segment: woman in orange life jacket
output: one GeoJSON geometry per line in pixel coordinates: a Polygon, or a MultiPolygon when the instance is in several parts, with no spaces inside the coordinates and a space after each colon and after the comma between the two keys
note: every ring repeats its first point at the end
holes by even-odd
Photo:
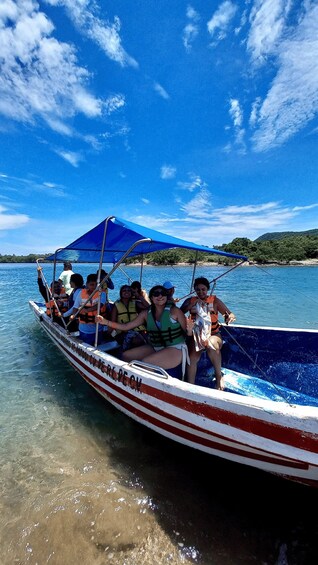
{"type": "MultiPolygon", "coordinates": [[[[106,296],[105,292],[100,292],[96,290],[96,291],[79,314],[79,325],[80,339],[86,343],[94,345],[95,341],[96,326],[95,317],[97,313],[98,303],[100,294],[100,311],[102,314],[105,310],[106,300],[106,296]]],[[[87,276],[86,285],[77,295],[74,303],[72,316],[70,316],[70,320],[72,320],[77,312],[84,304],[97,287],[97,274],[93,273],[87,276]]],[[[98,343],[102,343],[103,333],[103,328],[99,326],[98,337],[98,343]]]]}
{"type": "Polygon", "coordinates": [[[42,279],[41,272],[43,267],[37,266],[38,276],[37,281],[40,293],[45,301],[47,310],[46,311],[47,315],[51,317],[52,316],[53,321],[64,327],[63,321],[61,319],[62,314],[67,309],[68,297],[63,286],[60,281],[53,281],[50,286],[50,289],[53,294],[54,300],[49,295],[48,290],[45,285],[42,279]],[[57,310],[54,299],[58,307],[59,311],[57,310]]]}
{"type": "Polygon", "coordinates": [[[151,303],[150,308],[139,313],[135,320],[128,323],[122,324],[107,320],[100,316],[96,318],[99,323],[107,325],[111,329],[128,331],[145,324],[151,344],[147,344],[128,350],[123,353],[124,361],[141,360],[148,363],[160,366],[173,376],[180,378],[185,369],[185,365],[188,359],[187,348],[185,341],[185,337],[188,330],[186,317],[180,309],[172,305],[167,305],[167,299],[166,290],[160,285],[156,285],[150,290],[149,295],[151,303]]]}
{"type": "Polygon", "coordinates": [[[235,316],[217,296],[213,295],[208,296],[208,291],[210,287],[209,281],[204,277],[197,277],[194,282],[194,290],[198,296],[187,298],[180,308],[185,313],[189,312],[194,323],[193,332],[193,337],[189,339],[189,344],[190,365],[187,371],[187,381],[194,384],[197,370],[197,365],[203,351],[206,350],[209,358],[215,370],[216,383],[216,387],[219,391],[224,389],[223,376],[221,370],[221,350],[223,343],[220,333],[220,328],[218,320],[218,313],[222,314],[227,324],[236,320],[235,316]],[[198,325],[200,313],[200,308],[208,311],[208,335],[201,336],[195,333],[195,329],[199,329],[198,325]]]}
{"type": "MultiPolygon", "coordinates": [[[[121,325],[129,322],[135,320],[141,311],[149,308],[150,304],[146,303],[146,306],[142,306],[141,302],[134,300],[132,288],[128,285],[123,285],[120,289],[120,297],[113,305],[110,317],[112,322],[119,322],[121,325]]],[[[126,331],[118,330],[115,339],[121,346],[123,351],[148,343],[146,333],[146,329],[144,325],[140,325],[133,330],[126,331]]],[[[111,332],[115,330],[107,330],[111,332]]]]}

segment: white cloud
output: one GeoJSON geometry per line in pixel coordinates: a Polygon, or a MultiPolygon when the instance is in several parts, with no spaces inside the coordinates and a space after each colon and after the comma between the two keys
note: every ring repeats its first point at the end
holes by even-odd
{"type": "Polygon", "coordinates": [[[156,212],[156,217],[150,216],[141,216],[129,218],[133,221],[142,225],[150,225],[155,229],[183,239],[210,246],[216,245],[228,242],[237,237],[247,237],[253,240],[267,232],[292,230],[299,231],[311,229],[311,225],[301,218],[307,210],[318,207],[318,203],[305,206],[293,206],[285,205],[280,202],[268,202],[238,206],[228,206],[220,208],[214,208],[212,204],[213,200],[212,194],[205,187],[190,200],[180,205],[180,213],[171,216],[165,212],[156,212]],[[296,229],[292,226],[296,219],[299,222],[296,229]]]}
{"type": "Polygon", "coordinates": [[[163,180],[166,180],[174,178],[176,174],[176,168],[170,165],[164,165],[161,167],[160,176],[163,180]]]}
{"type": "Polygon", "coordinates": [[[192,49],[192,44],[199,32],[199,28],[198,21],[200,20],[200,16],[192,6],[188,5],[186,13],[188,19],[190,20],[183,30],[183,43],[185,48],[188,52],[192,49]]]}
{"type": "Polygon", "coordinates": [[[155,82],[154,85],[154,89],[162,98],[166,99],[166,100],[170,98],[169,94],[167,92],[159,83],[155,82]]]}
{"type": "Polygon", "coordinates": [[[150,205],[150,200],[149,200],[145,198],[141,198],[141,200],[143,203],[148,205],[149,203],[150,205]]]}
{"type": "Polygon", "coordinates": [[[296,206],[292,208],[293,213],[294,212],[297,212],[306,210],[310,210],[314,208],[318,207],[318,204],[311,204],[313,205],[301,206],[296,206]]]}
{"type": "Polygon", "coordinates": [[[258,105],[257,120],[253,119],[257,128],[252,139],[255,151],[263,151],[281,145],[302,128],[317,114],[318,106],[318,6],[311,6],[293,33],[281,42],[277,50],[278,63],[279,67],[270,89],[262,103],[258,105]]]}
{"type": "Polygon", "coordinates": [[[202,188],[188,203],[181,205],[181,210],[187,213],[187,215],[197,219],[209,219],[211,216],[213,208],[212,205],[212,196],[210,192],[206,188],[202,188]]]}
{"type": "Polygon", "coordinates": [[[241,127],[243,119],[243,116],[242,111],[240,107],[239,101],[236,99],[231,99],[230,102],[230,108],[229,113],[230,111],[230,116],[232,117],[234,126],[237,127],[241,127]]]}
{"type": "Polygon", "coordinates": [[[22,214],[17,214],[7,213],[9,209],[1,205],[0,204],[0,230],[10,230],[20,228],[26,225],[30,220],[29,216],[22,214]]]}
{"type": "Polygon", "coordinates": [[[95,42],[104,52],[110,59],[118,63],[122,66],[131,66],[137,68],[138,64],[136,60],[127,53],[122,46],[121,39],[119,34],[121,26],[119,18],[115,17],[113,23],[99,18],[97,14],[98,10],[96,2],[92,0],[46,0],[48,4],[56,6],[64,6],[69,16],[71,21],[78,29],[82,33],[95,42]]]}
{"type": "Polygon", "coordinates": [[[190,5],[187,6],[186,14],[188,18],[194,21],[199,21],[200,17],[197,11],[190,5]]]}
{"type": "Polygon", "coordinates": [[[109,114],[121,108],[125,105],[125,96],[116,94],[109,97],[105,102],[105,106],[107,110],[108,115],[109,114]]]}
{"type": "Polygon", "coordinates": [[[250,17],[251,28],[247,42],[247,48],[254,62],[262,63],[265,57],[277,49],[277,43],[283,31],[285,23],[285,19],[288,13],[289,3],[284,0],[256,0],[251,10],[250,17]]]}
{"type": "Polygon", "coordinates": [[[51,129],[63,135],[71,136],[75,132],[65,122],[79,113],[89,118],[100,118],[105,111],[109,113],[116,110],[124,104],[124,97],[115,94],[106,101],[96,97],[87,90],[88,70],[78,65],[74,46],[59,41],[52,36],[54,29],[53,24],[43,12],[39,11],[39,4],[33,0],[18,0],[14,4],[8,0],[5,4],[2,3],[0,13],[0,51],[1,55],[0,92],[0,113],[12,120],[33,124],[40,119],[45,121],[51,129]]]}
{"type": "Polygon", "coordinates": [[[219,7],[214,14],[207,24],[208,31],[212,37],[214,36],[218,29],[218,34],[217,39],[222,39],[226,36],[228,27],[237,10],[237,6],[229,0],[225,0],[219,7]]]}
{"type": "Polygon", "coordinates": [[[184,46],[187,51],[190,51],[192,47],[192,44],[199,32],[199,30],[198,26],[192,23],[188,23],[185,27],[183,31],[183,42],[184,46]]]}
{"type": "Polygon", "coordinates": [[[55,153],[57,154],[70,164],[75,167],[78,167],[80,162],[84,159],[81,153],[77,152],[63,150],[59,149],[55,149],[55,153]]]}
{"type": "Polygon", "coordinates": [[[257,122],[259,115],[259,109],[261,105],[261,98],[259,97],[258,96],[252,104],[252,107],[249,120],[249,123],[252,128],[254,128],[257,122]]]}
{"type": "Polygon", "coordinates": [[[1,199],[4,198],[3,192],[18,193],[23,193],[27,198],[34,193],[45,193],[45,196],[58,197],[56,198],[66,197],[67,194],[63,185],[47,181],[41,182],[36,177],[24,178],[11,176],[3,174],[0,174],[0,181],[2,190],[1,199]]]}
{"type": "Polygon", "coordinates": [[[191,180],[183,182],[181,181],[177,183],[177,186],[182,189],[192,192],[197,189],[205,189],[207,185],[206,184],[201,178],[200,176],[195,174],[196,173],[188,173],[189,179],[191,180]]]}

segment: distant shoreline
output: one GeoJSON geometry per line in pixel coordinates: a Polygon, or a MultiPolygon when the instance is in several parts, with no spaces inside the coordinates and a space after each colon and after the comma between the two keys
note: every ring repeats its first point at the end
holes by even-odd
{"type": "MultiPolygon", "coordinates": [[[[271,267],[294,266],[318,266],[318,259],[309,259],[301,261],[291,261],[288,263],[281,262],[261,263],[250,261],[246,261],[240,266],[245,267],[251,267],[255,266],[262,267],[271,267]]],[[[198,262],[197,265],[199,267],[230,267],[235,265],[227,265],[215,262],[198,262]]],[[[160,265],[156,265],[149,263],[143,264],[143,267],[153,266],[158,267],[181,266],[187,266],[191,267],[193,264],[182,262],[170,265],[164,264],[160,265]]],[[[141,266],[141,263],[135,262],[137,263],[131,263],[125,267],[134,266],[141,266]]]]}
{"type": "MultiPolygon", "coordinates": [[[[318,259],[306,259],[308,260],[299,261],[293,260],[287,263],[281,262],[260,263],[252,261],[246,261],[240,266],[245,267],[250,267],[254,266],[263,267],[275,267],[302,266],[318,266],[318,259]]],[[[160,264],[162,265],[148,263],[144,263],[142,267],[165,267],[186,266],[190,267],[194,264],[183,262],[178,263],[170,264],[160,264]]],[[[230,267],[235,265],[228,265],[216,262],[197,262],[197,267],[230,267]]],[[[9,261],[5,262],[0,262],[0,265],[8,265],[12,264],[17,265],[21,264],[26,265],[36,265],[36,263],[30,262],[22,262],[18,261],[14,262],[9,261]]],[[[141,266],[140,262],[125,264],[126,267],[135,266],[141,266]]],[[[53,265],[53,262],[49,262],[43,261],[42,264],[53,265]]],[[[74,261],[73,265],[80,264],[86,264],[86,262],[80,263],[75,263],[74,261]]],[[[62,262],[58,262],[58,264],[62,264],[62,262]]]]}

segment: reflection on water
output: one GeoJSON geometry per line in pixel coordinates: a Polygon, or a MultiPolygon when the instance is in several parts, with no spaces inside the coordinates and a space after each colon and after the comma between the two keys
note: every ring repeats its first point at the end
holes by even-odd
{"type": "MultiPolygon", "coordinates": [[[[270,564],[306,565],[317,562],[317,521],[311,517],[317,506],[317,492],[310,489],[249,468],[220,460],[170,442],[134,422],[111,407],[92,390],[71,367],[66,365],[61,355],[35,324],[27,307],[23,306],[17,320],[12,324],[10,301],[1,296],[0,326],[1,354],[0,401],[0,565],[31,564],[73,565],[78,562],[89,565],[139,565],[196,563],[205,565],[270,564]]],[[[11,279],[11,294],[21,291],[21,304],[33,295],[34,281],[20,289],[26,275],[20,275],[17,283],[11,279]]]]}

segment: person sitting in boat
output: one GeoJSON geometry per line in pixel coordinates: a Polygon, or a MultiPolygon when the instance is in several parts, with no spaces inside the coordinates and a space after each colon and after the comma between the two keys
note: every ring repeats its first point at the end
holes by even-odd
{"type": "MultiPolygon", "coordinates": [[[[95,319],[98,309],[99,298],[100,300],[100,312],[105,314],[106,296],[105,292],[96,291],[97,283],[97,275],[93,273],[87,276],[86,285],[77,295],[74,303],[72,316],[70,316],[70,320],[74,319],[78,311],[79,324],[80,339],[86,343],[94,345],[95,341],[96,326],[95,319]]],[[[99,328],[98,335],[98,344],[102,342],[103,338],[103,328],[99,328]]]]}
{"type": "Polygon", "coordinates": [[[136,303],[137,307],[148,308],[149,308],[150,304],[150,301],[147,293],[145,289],[142,289],[141,284],[138,280],[131,282],[132,296],[136,303]]]}
{"type": "MultiPolygon", "coordinates": [[[[113,303],[109,301],[108,292],[109,290],[113,290],[115,287],[113,281],[109,278],[101,284],[100,289],[105,292],[106,296],[106,311],[109,316],[112,310],[113,304],[113,303]]],[[[104,269],[101,269],[100,274],[100,282],[104,281],[103,280],[108,274],[104,269]]],[[[98,277],[99,270],[97,270],[97,275],[98,277]]]]}
{"type": "Polygon", "coordinates": [[[149,295],[151,303],[150,309],[140,312],[135,320],[125,324],[121,324],[106,320],[101,316],[97,316],[97,321],[102,324],[106,324],[112,329],[122,329],[125,331],[131,330],[141,325],[146,326],[150,344],[146,344],[123,353],[124,361],[141,360],[147,363],[157,365],[166,370],[169,374],[178,378],[183,377],[185,373],[186,362],[189,362],[186,341],[186,334],[190,334],[192,330],[187,327],[187,319],[182,311],[174,305],[167,305],[167,295],[165,290],[162,285],[156,285],[150,290],[149,295]]]}
{"type": "Polygon", "coordinates": [[[68,301],[68,310],[63,313],[63,317],[68,325],[67,326],[68,331],[73,334],[78,332],[78,319],[68,320],[73,313],[74,305],[76,298],[83,288],[84,286],[84,281],[82,275],[78,273],[72,273],[70,280],[70,284],[72,289],[72,293],[70,295],[68,301]]]}
{"type": "Polygon", "coordinates": [[[166,281],[163,283],[163,287],[166,289],[167,295],[167,302],[171,304],[176,304],[177,300],[173,297],[173,295],[175,291],[175,287],[171,281],[166,281]]]}
{"type": "MultiPolygon", "coordinates": [[[[125,324],[136,319],[140,311],[149,307],[149,303],[145,305],[140,302],[136,302],[133,298],[133,293],[132,288],[128,285],[123,285],[120,289],[120,297],[113,305],[111,313],[111,321],[121,324],[125,324]]],[[[127,331],[117,330],[115,337],[116,341],[121,345],[123,351],[142,345],[148,342],[146,334],[146,329],[144,325],[140,325],[131,330],[127,331]]]]}
{"type": "Polygon", "coordinates": [[[67,294],[70,295],[72,291],[72,288],[70,284],[70,280],[71,276],[73,273],[72,269],[72,265],[69,261],[65,261],[67,262],[64,262],[64,269],[60,275],[58,279],[64,287],[67,294]]]}
{"type": "Polygon", "coordinates": [[[46,286],[43,281],[42,274],[42,267],[38,266],[37,269],[38,274],[37,281],[40,293],[45,301],[46,305],[46,311],[47,315],[51,317],[56,322],[64,326],[63,322],[61,319],[62,314],[66,311],[68,303],[68,296],[66,293],[64,288],[59,280],[53,281],[50,286],[50,291],[46,286]]]}
{"type": "Polygon", "coordinates": [[[197,295],[196,297],[188,297],[181,306],[181,310],[185,313],[190,312],[190,316],[194,323],[193,330],[193,336],[189,340],[189,344],[190,365],[187,371],[187,381],[194,384],[197,370],[197,365],[203,351],[206,350],[208,356],[215,370],[216,383],[216,387],[219,391],[224,389],[223,377],[221,369],[221,350],[223,343],[220,333],[220,326],[218,320],[218,313],[222,314],[227,324],[236,320],[235,316],[217,296],[213,295],[208,296],[208,292],[210,288],[209,281],[204,277],[197,277],[194,282],[194,289],[197,295]]]}

